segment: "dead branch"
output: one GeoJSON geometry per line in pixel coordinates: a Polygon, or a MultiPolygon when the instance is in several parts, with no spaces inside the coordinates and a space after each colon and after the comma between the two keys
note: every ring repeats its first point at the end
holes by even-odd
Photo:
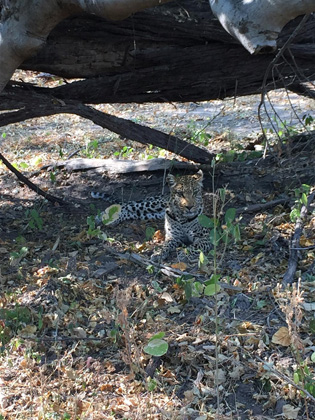
{"type": "Polygon", "coordinates": [[[299,256],[298,250],[299,248],[299,243],[300,237],[302,233],[304,225],[304,221],[308,213],[309,207],[315,196],[315,191],[313,191],[308,197],[307,201],[307,205],[303,205],[300,212],[300,216],[296,221],[294,234],[291,243],[290,254],[287,271],[284,275],[282,283],[283,287],[291,284],[295,281],[294,278],[298,262],[299,256]]]}
{"type": "MultiPolygon", "coordinates": [[[[114,250],[112,247],[104,246],[104,249],[109,253],[120,259],[124,259],[130,261],[143,267],[153,266],[156,270],[161,272],[165,275],[171,277],[178,278],[179,276],[188,275],[197,278],[202,281],[206,280],[205,276],[198,274],[180,270],[163,264],[156,263],[147,258],[143,257],[138,254],[134,253],[120,253],[114,250]]],[[[230,285],[226,283],[218,282],[218,283],[222,288],[235,291],[241,291],[242,289],[236,286],[230,285]]]]}
{"type": "Polygon", "coordinates": [[[70,203],[65,202],[65,201],[46,192],[41,189],[35,184],[33,183],[27,178],[19,171],[0,153],[0,158],[5,165],[10,171],[14,173],[21,182],[26,185],[32,190],[54,204],[59,203],[57,204],[66,205],[70,205],[70,203]]]}
{"type": "Polygon", "coordinates": [[[9,124],[32,118],[64,113],[75,114],[92,121],[96,124],[113,132],[125,138],[136,141],[142,144],[152,144],[158,147],[168,150],[185,158],[203,164],[210,164],[215,155],[210,153],[206,150],[189,143],[172,135],[163,133],[155,129],[140,125],[131,121],[101,112],[91,107],[87,106],[75,101],[70,101],[66,102],[52,99],[44,95],[37,95],[33,98],[36,102],[36,106],[29,106],[20,110],[4,114],[0,114],[0,127],[9,124]]]}
{"type": "Polygon", "coordinates": [[[57,168],[61,169],[62,168],[68,171],[86,171],[91,169],[95,169],[102,172],[106,171],[112,174],[118,174],[148,171],[161,171],[173,169],[197,171],[199,167],[197,165],[187,162],[181,162],[159,158],[139,161],[135,160],[109,159],[96,159],[79,158],[75,159],[69,159],[65,161],[57,161],[56,163],[43,166],[40,170],[35,172],[30,176],[36,176],[43,170],[51,170],[57,168]]]}
{"type": "MultiPolygon", "coordinates": [[[[270,363],[268,363],[262,359],[258,356],[255,357],[264,365],[264,370],[268,370],[279,378],[283,380],[301,392],[305,394],[308,398],[314,402],[315,402],[315,397],[308,392],[308,391],[297,384],[286,375],[281,372],[270,366],[270,363]]],[[[252,357],[251,360],[253,360],[252,357]]]]}
{"type": "MultiPolygon", "coordinates": [[[[270,122],[275,132],[278,136],[278,133],[274,126],[272,120],[269,115],[265,102],[265,98],[267,90],[267,81],[270,73],[284,53],[288,48],[294,39],[303,27],[309,18],[310,15],[305,15],[299,24],[295,29],[274,58],[269,64],[265,72],[262,85],[261,95],[261,99],[258,108],[258,117],[262,132],[265,138],[266,142],[266,147],[267,149],[268,145],[267,138],[264,129],[262,121],[261,113],[263,108],[269,118],[269,122],[270,122]]],[[[265,150],[266,155],[266,149],[265,150]]]]}
{"type": "Polygon", "coordinates": [[[250,206],[243,207],[236,210],[236,214],[250,213],[254,213],[274,207],[280,204],[284,204],[288,202],[290,198],[281,198],[283,199],[278,199],[274,200],[264,203],[255,204],[250,206]]]}

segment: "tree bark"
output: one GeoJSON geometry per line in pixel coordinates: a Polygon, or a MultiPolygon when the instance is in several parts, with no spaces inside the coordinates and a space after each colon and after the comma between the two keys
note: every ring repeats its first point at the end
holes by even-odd
{"type": "Polygon", "coordinates": [[[241,43],[250,53],[255,54],[268,50],[275,50],[277,46],[277,39],[283,27],[291,20],[298,16],[305,14],[309,14],[315,11],[315,0],[264,0],[256,2],[237,2],[234,0],[210,0],[210,4],[213,12],[218,18],[224,28],[232,35],[241,42],[241,43]]]}
{"type": "Polygon", "coordinates": [[[65,18],[72,15],[85,13],[92,14],[108,19],[112,19],[116,20],[123,19],[129,16],[134,12],[166,2],[171,0],[60,0],[28,0],[26,5],[25,0],[1,0],[0,6],[0,93],[15,70],[23,61],[36,53],[44,45],[49,34],[54,27],[65,18]]]}
{"type": "Polygon", "coordinates": [[[114,116],[104,113],[95,109],[79,103],[58,101],[50,101],[48,97],[40,102],[38,97],[29,95],[27,106],[21,110],[0,114],[0,127],[9,124],[41,116],[46,116],[63,113],[75,114],[92,121],[96,124],[129,139],[144,144],[152,144],[158,147],[163,148],[179,155],[187,159],[204,164],[210,164],[215,156],[206,150],[189,143],[173,135],[163,133],[160,131],[114,116]]]}
{"type": "MultiPolygon", "coordinates": [[[[176,2],[139,13],[119,23],[105,21],[97,17],[83,17],[71,18],[59,24],[51,34],[44,49],[31,59],[23,63],[22,68],[52,73],[64,77],[91,79],[65,84],[57,88],[49,89],[49,94],[61,99],[70,99],[91,103],[188,101],[210,100],[230,96],[251,94],[260,92],[263,75],[270,61],[270,55],[250,56],[247,51],[225,32],[218,21],[212,15],[207,1],[193,2],[189,0],[179,0],[176,2]]],[[[315,28],[315,18],[312,16],[290,47],[290,53],[296,58],[293,64],[287,56],[277,67],[277,72],[269,75],[267,88],[272,89],[283,86],[284,79],[289,86],[294,82],[296,91],[296,67],[307,77],[314,73],[315,51],[313,40],[315,28]]],[[[18,101],[23,101],[23,90],[15,87],[7,88],[0,104],[0,109],[16,108],[18,101]]],[[[279,47],[288,37],[297,23],[293,22],[283,30],[279,39],[279,47]]],[[[37,94],[48,89],[36,89],[37,94]]],[[[27,90],[33,89],[28,85],[27,90]]]]}

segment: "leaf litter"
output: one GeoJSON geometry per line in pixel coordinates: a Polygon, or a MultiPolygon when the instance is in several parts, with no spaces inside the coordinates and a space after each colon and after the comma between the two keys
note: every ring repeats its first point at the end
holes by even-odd
{"type": "MultiPolygon", "coordinates": [[[[100,175],[93,173],[40,172],[35,181],[53,193],[85,206],[71,212],[47,204],[15,179],[1,164],[1,200],[0,211],[1,228],[0,247],[1,264],[0,327],[1,348],[0,379],[0,415],[5,419],[176,419],[260,419],[289,418],[310,419],[315,417],[314,399],[305,400],[304,385],[314,379],[315,326],[314,321],[314,250],[303,251],[298,269],[302,289],[287,293],[277,286],[286,270],[289,253],[289,239],[294,229],[287,207],[282,205],[243,219],[241,231],[241,240],[226,249],[220,266],[221,280],[239,287],[241,291],[222,289],[214,296],[207,296],[194,289],[189,300],[183,284],[163,274],[159,274],[104,251],[104,243],[121,253],[130,251],[146,255],[163,242],[163,222],[149,223],[156,233],[148,241],[146,237],[147,222],[131,222],[106,230],[106,241],[98,236],[97,229],[87,224],[87,216],[96,213],[88,192],[100,183],[100,175]],[[161,354],[153,355],[155,344],[161,354]]],[[[114,137],[111,133],[101,130],[78,118],[58,115],[44,120],[36,119],[6,127],[6,139],[2,141],[3,153],[25,173],[29,174],[41,166],[77,151],[84,156],[110,157],[117,152],[127,158],[142,158],[151,154],[172,156],[165,152],[114,137]],[[88,147],[96,139],[98,147],[88,147]]],[[[99,105],[102,109],[125,116],[131,111],[146,122],[151,109],[151,121],[160,128],[173,126],[171,105],[99,105]]],[[[146,174],[135,177],[104,178],[104,183],[120,190],[128,200],[139,185],[140,193],[160,193],[160,184],[151,176],[152,185],[145,189],[146,174]]],[[[314,244],[314,217],[309,216],[300,244],[305,247],[314,244]]],[[[256,201],[256,196],[248,194],[232,198],[231,206],[240,207],[256,201]]],[[[169,264],[186,271],[188,266],[175,258],[169,264]]],[[[222,149],[221,137],[212,147],[222,149]]],[[[190,109],[191,105],[181,104],[178,109],[190,109]]],[[[214,269],[209,260],[209,273],[214,269]]]]}

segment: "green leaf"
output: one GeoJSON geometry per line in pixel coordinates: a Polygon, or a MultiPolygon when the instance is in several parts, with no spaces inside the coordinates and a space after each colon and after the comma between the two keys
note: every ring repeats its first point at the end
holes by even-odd
{"type": "Polygon", "coordinates": [[[214,284],[209,284],[205,287],[204,294],[207,296],[212,296],[219,292],[220,290],[220,285],[216,283],[214,284]]]}
{"type": "Polygon", "coordinates": [[[220,188],[219,190],[219,194],[221,202],[223,203],[225,202],[226,194],[226,189],[224,188],[220,188]]]}
{"type": "Polygon", "coordinates": [[[192,296],[192,282],[190,281],[184,281],[184,285],[183,286],[185,293],[186,299],[189,300],[192,296]]]}
{"type": "Polygon", "coordinates": [[[233,231],[233,235],[235,242],[240,241],[241,237],[240,231],[240,227],[239,224],[236,224],[234,227],[233,231]]]}
{"type": "Polygon", "coordinates": [[[152,392],[156,389],[157,385],[157,384],[156,380],[153,379],[149,377],[147,383],[147,385],[148,391],[152,392]]]}
{"type": "Polygon", "coordinates": [[[199,263],[200,265],[204,264],[205,260],[205,257],[203,252],[201,250],[199,257],[199,263]]]}
{"type": "Polygon", "coordinates": [[[211,228],[215,225],[214,224],[213,220],[206,216],[207,215],[201,214],[203,215],[198,216],[198,220],[199,222],[202,227],[211,228]]]}
{"type": "Polygon", "coordinates": [[[156,334],[151,337],[149,341],[151,341],[155,339],[160,339],[164,338],[165,334],[165,332],[160,332],[156,334]]]}
{"type": "Polygon", "coordinates": [[[299,382],[299,374],[296,372],[294,372],[293,379],[295,384],[298,384],[299,382]]]}
{"type": "Polygon", "coordinates": [[[236,209],[234,208],[230,208],[226,211],[225,216],[225,221],[226,223],[230,223],[234,221],[236,214],[236,209]]]}
{"type": "Polygon", "coordinates": [[[148,228],[147,226],[145,233],[146,239],[147,241],[151,240],[155,232],[155,229],[154,228],[149,226],[148,228]]]}
{"type": "Polygon", "coordinates": [[[315,363],[315,352],[313,352],[311,356],[311,361],[315,363]]]}
{"type": "Polygon", "coordinates": [[[24,256],[27,255],[28,251],[28,248],[26,247],[22,247],[19,253],[20,256],[24,256]]]}
{"type": "Polygon", "coordinates": [[[202,294],[204,289],[204,285],[201,283],[197,281],[192,283],[192,296],[195,297],[200,297],[202,294]]]}
{"type": "Polygon", "coordinates": [[[165,340],[159,339],[154,339],[149,341],[148,345],[144,347],[144,352],[153,356],[162,356],[167,353],[168,349],[168,344],[165,340]]]}
{"type": "Polygon", "coordinates": [[[212,284],[216,284],[220,279],[220,274],[212,274],[210,278],[211,279],[209,279],[204,283],[207,285],[212,284]]]}
{"type": "Polygon", "coordinates": [[[109,217],[111,218],[113,217],[115,213],[119,212],[120,208],[119,206],[112,206],[109,210],[109,217]]]}
{"type": "Polygon", "coordinates": [[[88,225],[90,229],[95,229],[95,218],[92,216],[88,216],[87,219],[87,225],[88,225]]]}
{"type": "Polygon", "coordinates": [[[303,205],[304,203],[304,206],[307,206],[308,200],[307,201],[307,196],[304,192],[301,197],[301,201],[303,205]]]}
{"type": "Polygon", "coordinates": [[[218,229],[212,229],[210,232],[210,240],[211,244],[212,244],[216,246],[218,245],[220,241],[220,237],[219,234],[218,229]]]}
{"type": "Polygon", "coordinates": [[[290,218],[292,222],[295,222],[300,216],[300,210],[296,208],[294,208],[290,213],[290,218]]]}

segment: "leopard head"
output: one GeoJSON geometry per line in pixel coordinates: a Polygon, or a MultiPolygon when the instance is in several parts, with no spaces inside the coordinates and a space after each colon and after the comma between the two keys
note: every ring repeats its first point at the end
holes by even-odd
{"type": "Polygon", "coordinates": [[[202,184],[203,178],[203,172],[199,170],[196,174],[177,177],[168,174],[167,180],[170,188],[170,197],[168,205],[168,212],[176,218],[185,219],[193,219],[202,213],[203,209],[202,184]]]}

